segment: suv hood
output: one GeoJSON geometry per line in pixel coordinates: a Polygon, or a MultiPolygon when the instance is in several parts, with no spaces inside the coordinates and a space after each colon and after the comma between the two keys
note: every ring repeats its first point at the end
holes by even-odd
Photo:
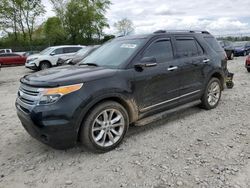
{"type": "Polygon", "coordinates": [[[29,55],[27,59],[30,59],[42,57],[41,56],[40,54],[32,54],[34,55],[29,55]]]}
{"type": "Polygon", "coordinates": [[[101,79],[105,77],[109,77],[114,75],[116,71],[115,69],[110,69],[102,67],[96,67],[92,66],[82,65],[81,66],[77,65],[73,66],[69,65],[68,66],[64,66],[53,68],[52,68],[42,71],[37,72],[30,75],[25,76],[20,80],[22,83],[37,87],[54,87],[81,83],[94,80],[101,79]]]}

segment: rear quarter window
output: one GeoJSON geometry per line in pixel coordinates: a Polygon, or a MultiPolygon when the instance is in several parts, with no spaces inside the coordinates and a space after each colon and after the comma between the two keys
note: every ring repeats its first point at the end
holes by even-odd
{"type": "Polygon", "coordinates": [[[63,52],[66,53],[75,53],[81,49],[83,48],[80,47],[67,47],[63,49],[63,52]]]}
{"type": "Polygon", "coordinates": [[[204,37],[204,38],[207,43],[214,51],[219,52],[223,52],[224,51],[220,45],[219,44],[217,40],[213,37],[204,37]]]}

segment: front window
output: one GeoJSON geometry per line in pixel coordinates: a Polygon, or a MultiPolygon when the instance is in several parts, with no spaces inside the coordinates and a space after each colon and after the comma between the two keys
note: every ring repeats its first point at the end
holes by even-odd
{"type": "Polygon", "coordinates": [[[173,58],[173,54],[171,41],[168,39],[162,39],[160,40],[159,40],[150,45],[148,49],[146,50],[144,55],[142,56],[145,57],[155,57],[158,63],[162,63],[167,61],[168,60],[173,58]]]}
{"type": "Polygon", "coordinates": [[[126,40],[113,40],[109,42],[106,43],[92,53],[88,56],[82,61],[81,60],[80,64],[93,63],[99,66],[107,67],[112,68],[117,68],[128,60],[139,48],[142,44],[144,40],[145,39],[128,39],[126,40]]]}
{"type": "Polygon", "coordinates": [[[89,47],[86,47],[78,51],[75,55],[78,56],[82,56],[86,54],[90,49],[89,47]]]}

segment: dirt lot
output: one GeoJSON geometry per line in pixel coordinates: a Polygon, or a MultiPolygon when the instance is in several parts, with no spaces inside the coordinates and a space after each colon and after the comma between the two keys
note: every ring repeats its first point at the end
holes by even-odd
{"type": "Polygon", "coordinates": [[[244,58],[238,58],[229,62],[229,69],[235,73],[235,88],[231,90],[225,89],[220,105],[212,111],[201,110],[197,106],[184,112],[178,113],[168,118],[143,127],[131,127],[122,145],[117,149],[105,154],[95,154],[89,153],[78,147],[65,151],[58,151],[42,144],[30,137],[22,127],[17,117],[14,105],[20,77],[31,72],[23,67],[2,68],[0,72],[0,182],[0,188],[27,187],[104,187],[174,187],[195,187],[214,188],[219,187],[250,188],[250,75],[244,67],[244,58]]]}

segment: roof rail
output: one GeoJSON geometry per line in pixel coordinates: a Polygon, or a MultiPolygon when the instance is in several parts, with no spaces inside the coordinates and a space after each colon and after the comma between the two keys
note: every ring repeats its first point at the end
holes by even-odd
{"type": "Polygon", "coordinates": [[[204,31],[194,30],[158,30],[153,33],[155,34],[163,33],[176,32],[182,32],[195,33],[210,34],[208,31],[204,31]]]}
{"type": "Polygon", "coordinates": [[[162,33],[166,33],[166,30],[158,30],[153,33],[157,34],[162,33]]]}

